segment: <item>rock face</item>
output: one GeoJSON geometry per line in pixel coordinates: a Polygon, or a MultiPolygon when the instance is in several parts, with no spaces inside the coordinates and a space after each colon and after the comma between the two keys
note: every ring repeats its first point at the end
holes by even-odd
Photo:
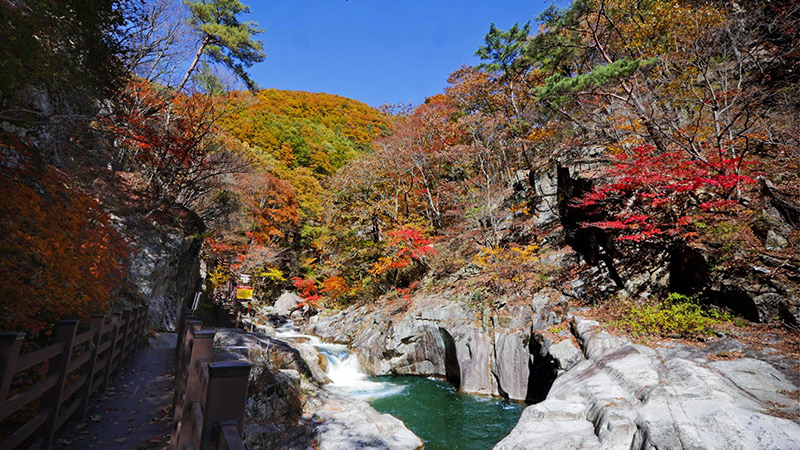
{"type": "Polygon", "coordinates": [[[710,362],[694,349],[680,345],[655,348],[640,346],[600,330],[596,322],[576,319],[573,327],[587,357],[555,380],[546,400],[526,408],[518,424],[506,438],[496,445],[495,449],[557,449],[590,448],[625,449],[690,448],[746,449],[753,448],[789,449],[800,448],[800,424],[779,416],[787,414],[797,416],[800,408],[787,394],[797,390],[797,380],[791,380],[767,362],[750,358],[710,362]]]}
{"type": "Polygon", "coordinates": [[[470,308],[461,303],[439,296],[414,298],[412,305],[405,310],[392,313],[379,308],[361,307],[343,311],[336,315],[312,319],[309,331],[331,341],[348,344],[357,352],[362,368],[373,375],[406,375],[437,376],[448,380],[463,392],[493,395],[524,401],[536,401],[541,395],[539,386],[552,381],[556,371],[547,369],[543,372],[538,369],[551,367],[531,335],[565,319],[566,303],[534,300],[531,304],[504,308],[504,316],[470,308]]]}
{"type": "Polygon", "coordinates": [[[562,373],[570,369],[583,359],[583,356],[580,350],[571,340],[567,339],[550,346],[548,350],[549,355],[553,358],[560,373],[562,373]]]}
{"type": "Polygon", "coordinates": [[[699,296],[702,301],[722,306],[751,321],[768,322],[779,320],[791,326],[800,325],[800,261],[796,256],[797,243],[791,241],[800,226],[800,206],[792,195],[779,191],[768,179],[760,178],[761,192],[747,207],[755,212],[748,222],[739,223],[741,234],[748,228],[762,243],[758,253],[750,249],[745,267],[727,267],[719,261],[745,250],[735,239],[709,243],[703,239],[674,246],[670,249],[645,246],[621,249],[606,230],[581,225],[587,221],[586,211],[576,206],[575,201],[594,187],[606,181],[607,153],[603,147],[587,146],[572,149],[559,156],[555,163],[555,168],[543,167],[530,172],[525,198],[537,215],[536,227],[552,242],[558,241],[562,235],[566,245],[576,252],[591,269],[581,269],[583,274],[572,280],[574,297],[586,301],[595,299],[603,301],[611,295],[646,298],[663,297],[672,292],[699,296]]]}
{"type": "Polygon", "coordinates": [[[165,331],[175,331],[182,305],[190,301],[200,285],[200,264],[199,255],[202,239],[197,237],[196,228],[163,225],[142,217],[137,214],[118,219],[117,223],[130,242],[129,275],[132,284],[123,297],[128,306],[139,304],[149,305],[148,315],[153,327],[165,331]]]}
{"type": "Polygon", "coordinates": [[[313,380],[318,384],[323,385],[329,383],[330,381],[322,367],[323,361],[325,361],[322,356],[312,345],[303,343],[305,344],[294,344],[294,346],[298,351],[309,369],[313,380]]]}

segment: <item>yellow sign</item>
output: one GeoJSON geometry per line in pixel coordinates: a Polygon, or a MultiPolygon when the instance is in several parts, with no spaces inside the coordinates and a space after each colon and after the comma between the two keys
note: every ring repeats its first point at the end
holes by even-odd
{"type": "Polygon", "coordinates": [[[236,298],[240,300],[251,300],[253,297],[253,293],[254,289],[250,286],[237,286],[236,298]]]}

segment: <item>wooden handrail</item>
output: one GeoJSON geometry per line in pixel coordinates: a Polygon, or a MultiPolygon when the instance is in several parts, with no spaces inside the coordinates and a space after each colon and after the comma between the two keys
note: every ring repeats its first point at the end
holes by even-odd
{"type": "Polygon", "coordinates": [[[77,336],[75,339],[74,345],[77,346],[82,344],[90,339],[94,336],[96,332],[93,330],[89,330],[77,336]]]}
{"type": "Polygon", "coordinates": [[[58,343],[30,353],[20,357],[15,367],[15,373],[21,372],[42,363],[60,354],[63,348],[63,343],[58,343]]]}
{"type": "Polygon", "coordinates": [[[107,324],[108,315],[93,315],[88,332],[77,334],[78,322],[73,320],[62,321],[56,324],[54,343],[44,348],[24,355],[20,354],[25,333],[0,332],[0,422],[4,421],[35,401],[41,399],[33,417],[0,442],[0,450],[11,450],[27,441],[34,448],[50,448],[56,432],[71,418],[77,414],[81,417],[85,415],[90,397],[99,390],[105,390],[108,379],[141,341],[146,327],[147,307],[140,307],[121,313],[115,313],[107,324]],[[23,390],[9,396],[15,375],[47,362],[47,373],[44,378],[23,390]],[[77,378],[69,382],[72,372],[77,372],[77,378]]]}
{"type": "Polygon", "coordinates": [[[176,358],[176,370],[173,430],[169,448],[174,449],[192,448],[196,450],[230,449],[243,450],[244,446],[241,435],[244,421],[244,410],[247,397],[248,380],[251,367],[251,363],[244,361],[233,361],[211,362],[212,350],[215,331],[201,330],[201,325],[186,309],[180,320],[176,358]]]}
{"type": "Polygon", "coordinates": [[[50,376],[8,399],[4,403],[0,417],[1,421],[15,413],[22,408],[54,387],[58,381],[58,375],[50,375],[50,376]]]}
{"type": "Polygon", "coordinates": [[[226,423],[220,427],[221,437],[217,450],[245,450],[245,447],[241,437],[237,423],[226,423]]]}
{"type": "Polygon", "coordinates": [[[67,373],[70,374],[81,367],[88,362],[91,356],[91,352],[87,351],[78,357],[73,359],[67,369],[67,373]]]}

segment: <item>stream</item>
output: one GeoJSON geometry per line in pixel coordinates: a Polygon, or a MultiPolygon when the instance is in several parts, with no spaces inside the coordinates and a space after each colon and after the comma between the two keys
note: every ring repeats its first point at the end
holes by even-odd
{"type": "Polygon", "coordinates": [[[301,339],[313,345],[329,359],[326,374],[332,382],[324,387],[329,392],[369,402],[379,412],[393,415],[404,422],[407,427],[424,441],[426,449],[458,449],[481,450],[489,449],[507,435],[516,424],[526,405],[501,399],[459,393],[455,387],[444,381],[430,378],[410,376],[394,376],[370,377],[361,370],[356,356],[344,345],[325,343],[315,336],[300,334],[292,324],[286,324],[277,330],[277,337],[283,339],[301,339]]]}

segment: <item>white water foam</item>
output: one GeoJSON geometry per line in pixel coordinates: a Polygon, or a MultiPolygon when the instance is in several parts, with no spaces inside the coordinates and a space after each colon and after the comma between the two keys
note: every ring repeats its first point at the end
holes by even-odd
{"type": "Polygon", "coordinates": [[[404,386],[388,382],[377,382],[368,379],[368,375],[361,370],[357,358],[345,345],[339,344],[323,343],[319,337],[299,333],[292,323],[287,323],[276,330],[276,337],[284,339],[301,339],[306,340],[328,359],[326,374],[331,382],[324,387],[331,392],[365,401],[397,394],[404,389],[404,386]]]}

